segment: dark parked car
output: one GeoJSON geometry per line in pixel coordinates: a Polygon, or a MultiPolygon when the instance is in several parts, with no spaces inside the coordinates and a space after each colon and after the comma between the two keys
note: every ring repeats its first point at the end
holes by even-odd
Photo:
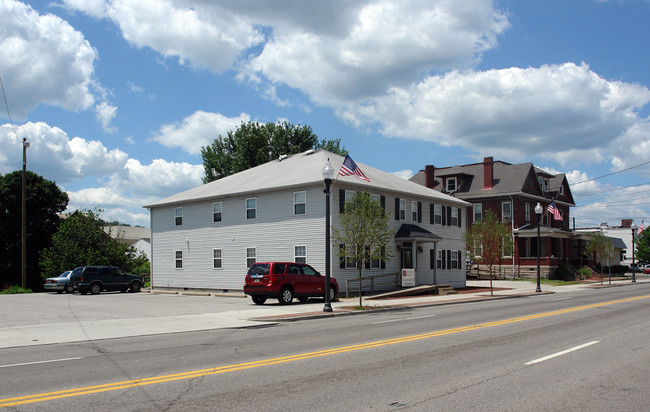
{"type": "Polygon", "coordinates": [[[144,279],[140,276],[129,274],[120,268],[115,266],[84,266],[73,269],[70,279],[70,281],[75,291],[79,291],[82,295],[89,292],[92,294],[98,294],[102,291],[116,291],[125,292],[128,290],[131,292],[139,292],[144,284],[144,279]]]}
{"type": "MultiPolygon", "coordinates": [[[[309,265],[303,263],[287,262],[261,262],[251,265],[245,278],[244,293],[251,296],[254,303],[261,305],[269,298],[277,298],[280,304],[290,304],[295,296],[301,302],[306,302],[309,297],[324,297],[325,289],[325,277],[309,265]]],[[[331,301],[335,300],[339,289],[336,279],[331,278],[329,296],[331,301]]]]}
{"type": "Polygon", "coordinates": [[[51,277],[46,279],[44,283],[44,289],[47,291],[55,291],[60,294],[64,291],[67,293],[72,293],[73,290],[70,284],[70,276],[73,271],[67,271],[56,277],[51,277]]]}

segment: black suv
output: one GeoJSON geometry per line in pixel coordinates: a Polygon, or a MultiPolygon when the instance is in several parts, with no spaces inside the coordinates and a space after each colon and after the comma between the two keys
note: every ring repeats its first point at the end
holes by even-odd
{"type": "Polygon", "coordinates": [[[125,292],[128,290],[131,292],[139,292],[144,284],[143,277],[126,273],[125,271],[118,267],[112,266],[85,266],[74,269],[72,272],[67,292],[78,291],[82,294],[90,293],[93,294],[98,294],[102,291],[116,291],[125,292]]]}

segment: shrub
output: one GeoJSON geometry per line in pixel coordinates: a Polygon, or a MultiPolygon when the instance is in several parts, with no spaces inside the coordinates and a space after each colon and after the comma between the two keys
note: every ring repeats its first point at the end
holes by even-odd
{"type": "Polygon", "coordinates": [[[17,285],[13,285],[1,291],[0,294],[9,294],[28,293],[32,293],[32,289],[25,289],[17,285]]]}
{"type": "Polygon", "coordinates": [[[585,267],[582,267],[578,269],[579,272],[583,277],[588,278],[590,277],[592,273],[591,270],[585,267]]]}

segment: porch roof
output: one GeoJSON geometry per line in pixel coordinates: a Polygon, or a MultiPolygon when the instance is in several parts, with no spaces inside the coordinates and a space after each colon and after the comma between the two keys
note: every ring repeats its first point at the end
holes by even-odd
{"type": "Polygon", "coordinates": [[[397,232],[395,236],[395,241],[414,241],[426,243],[427,242],[431,242],[435,243],[443,238],[425,229],[413,224],[402,224],[397,232]]]}

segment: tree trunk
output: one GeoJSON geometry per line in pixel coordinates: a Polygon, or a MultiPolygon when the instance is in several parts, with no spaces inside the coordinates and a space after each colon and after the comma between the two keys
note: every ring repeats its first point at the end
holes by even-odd
{"type": "Polygon", "coordinates": [[[359,266],[358,275],[358,281],[359,287],[358,285],[359,300],[359,304],[360,310],[362,307],[362,270],[359,266]]]}

